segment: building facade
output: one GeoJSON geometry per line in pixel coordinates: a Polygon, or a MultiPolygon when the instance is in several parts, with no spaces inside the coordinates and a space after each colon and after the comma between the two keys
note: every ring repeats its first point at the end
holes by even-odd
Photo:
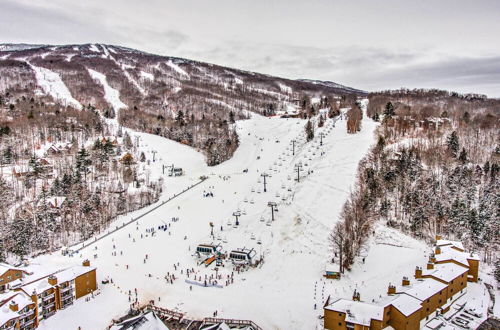
{"type": "Polygon", "coordinates": [[[446,241],[437,236],[435,248],[425,269],[416,266],[414,280],[404,277],[399,287],[389,284],[387,295],[379,304],[362,302],[359,293],[353,294],[353,300],[339,299],[330,303],[330,298],[324,306],[324,328],[332,330],[341,329],[382,329],[389,326],[397,330],[419,330],[421,322],[441,313],[446,313],[453,302],[465,293],[468,282],[477,282],[479,269],[479,259],[476,255],[465,252],[462,243],[453,241],[446,241]]]}
{"type": "Polygon", "coordinates": [[[96,267],[91,267],[89,261],[85,260],[81,266],[76,266],[46,275],[40,276],[33,275],[25,277],[21,276],[17,281],[13,282],[9,291],[0,296],[0,330],[15,329],[33,329],[37,327],[41,321],[50,317],[60,310],[67,308],[72,305],[75,300],[87,295],[97,290],[96,271],[96,267]]]}

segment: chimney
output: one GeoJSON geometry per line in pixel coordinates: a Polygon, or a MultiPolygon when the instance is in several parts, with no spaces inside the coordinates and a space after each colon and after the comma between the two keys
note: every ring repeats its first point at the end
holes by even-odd
{"type": "Polygon", "coordinates": [[[435,263],[436,262],[436,258],[434,253],[432,253],[429,257],[429,262],[435,263]]]}
{"type": "Polygon", "coordinates": [[[436,241],[439,240],[443,239],[441,238],[443,237],[439,234],[436,234],[435,237],[436,241]]]}
{"type": "Polygon", "coordinates": [[[417,266],[415,270],[415,278],[418,279],[422,277],[422,271],[421,267],[419,267],[417,266]]]}
{"type": "Polygon", "coordinates": [[[404,276],[402,280],[402,286],[408,286],[410,285],[410,281],[407,276],[404,276]]]}
{"type": "Polygon", "coordinates": [[[85,259],[82,263],[83,266],[88,267],[90,266],[90,261],[87,259],[85,259]]]}
{"type": "Polygon", "coordinates": [[[11,310],[12,311],[17,312],[18,310],[18,304],[13,300],[12,300],[9,305],[9,307],[11,310]]]}
{"type": "Polygon", "coordinates": [[[441,253],[441,247],[440,246],[436,246],[435,249],[435,253],[436,255],[441,253]]]}
{"type": "Polygon", "coordinates": [[[48,283],[53,286],[57,285],[57,277],[53,275],[52,275],[48,277],[48,283]]]}
{"type": "Polygon", "coordinates": [[[434,263],[430,262],[428,262],[427,265],[427,269],[429,270],[434,269],[434,263]]]}
{"type": "Polygon", "coordinates": [[[393,285],[389,284],[387,293],[388,295],[392,295],[396,294],[396,287],[393,285]]]}

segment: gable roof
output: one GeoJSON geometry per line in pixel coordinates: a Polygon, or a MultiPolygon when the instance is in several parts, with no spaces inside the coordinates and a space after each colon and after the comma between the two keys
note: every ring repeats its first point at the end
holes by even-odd
{"type": "Polygon", "coordinates": [[[23,271],[21,272],[28,273],[24,270],[11,265],[4,263],[0,263],[0,275],[2,275],[6,273],[7,271],[12,270],[23,271]]]}

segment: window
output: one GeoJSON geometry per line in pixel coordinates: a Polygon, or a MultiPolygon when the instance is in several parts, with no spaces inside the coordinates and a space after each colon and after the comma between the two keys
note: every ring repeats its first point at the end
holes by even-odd
{"type": "Polygon", "coordinates": [[[440,298],[439,301],[440,305],[442,302],[442,300],[440,298]]]}
{"type": "Polygon", "coordinates": [[[430,301],[430,299],[427,299],[427,303],[431,302],[430,301]]]}
{"type": "Polygon", "coordinates": [[[340,326],[342,326],[342,323],[340,322],[337,324],[340,326]]]}
{"type": "Polygon", "coordinates": [[[452,288],[451,291],[452,292],[455,290],[452,288]]]}
{"type": "Polygon", "coordinates": [[[342,313],[339,313],[339,316],[342,316],[342,313]]]}
{"type": "Polygon", "coordinates": [[[426,311],[429,312],[429,308],[426,308],[426,311]]]}
{"type": "Polygon", "coordinates": [[[439,294],[442,295],[442,291],[440,291],[439,294]]]}

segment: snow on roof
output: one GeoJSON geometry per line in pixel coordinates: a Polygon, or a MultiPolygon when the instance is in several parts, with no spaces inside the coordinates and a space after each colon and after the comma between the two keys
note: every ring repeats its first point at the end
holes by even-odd
{"type": "Polygon", "coordinates": [[[431,278],[427,278],[419,281],[412,285],[407,287],[408,289],[403,292],[408,295],[418,299],[422,301],[427,299],[443,290],[447,288],[447,285],[436,280],[431,278]]]}
{"type": "Polygon", "coordinates": [[[11,302],[15,302],[18,306],[18,311],[20,311],[30,304],[33,304],[32,298],[22,292],[10,292],[1,296],[0,297],[1,301],[0,306],[0,326],[6,323],[6,322],[19,316],[19,312],[12,311],[9,306],[11,302]]]}
{"type": "Polygon", "coordinates": [[[78,265],[61,271],[53,275],[57,276],[56,277],[58,281],[58,283],[63,283],[74,279],[77,277],[96,269],[96,267],[83,266],[79,265],[78,265]]]}
{"type": "Polygon", "coordinates": [[[8,264],[4,263],[0,263],[0,275],[2,275],[9,270],[19,270],[24,271],[21,269],[8,264]]]}
{"type": "Polygon", "coordinates": [[[20,289],[21,289],[28,294],[36,293],[37,294],[41,293],[55,287],[48,282],[48,277],[51,275],[47,275],[47,276],[40,278],[25,284],[20,287],[20,289]]]}
{"type": "Polygon", "coordinates": [[[150,311],[150,312],[129,319],[122,322],[111,327],[110,330],[169,330],[169,329],[154,312],[150,311]]]}
{"type": "Polygon", "coordinates": [[[418,299],[407,294],[403,293],[396,296],[396,298],[389,303],[400,311],[400,312],[406,316],[408,316],[412,314],[421,309],[421,301],[418,299]]]}
{"type": "Polygon", "coordinates": [[[435,245],[440,247],[449,245],[453,246],[462,250],[465,250],[463,245],[462,242],[457,241],[445,240],[437,240],[435,245]]]}
{"type": "Polygon", "coordinates": [[[76,278],[76,277],[84,274],[96,269],[95,267],[82,266],[78,265],[65,269],[54,272],[46,273],[42,275],[34,276],[30,276],[25,279],[21,281],[21,285],[17,287],[21,289],[28,294],[32,294],[34,292],[38,294],[48,290],[56,286],[57,285],[51,285],[48,281],[49,276],[54,275],[57,279],[58,284],[63,283],[76,278]]]}
{"type": "Polygon", "coordinates": [[[372,319],[379,320],[383,320],[383,307],[363,302],[344,299],[339,299],[331,304],[325,307],[325,309],[345,313],[346,315],[346,321],[358,324],[369,326],[372,319]]]}
{"type": "Polygon", "coordinates": [[[442,247],[441,248],[441,253],[435,255],[436,260],[437,262],[449,260],[454,260],[466,266],[468,266],[468,259],[477,260],[479,260],[479,257],[475,254],[466,252],[462,252],[452,248],[451,246],[444,246],[442,247]]]}
{"type": "Polygon", "coordinates": [[[447,282],[449,282],[468,271],[468,268],[463,266],[452,263],[444,263],[442,264],[435,264],[434,269],[424,270],[422,271],[423,276],[432,276],[447,282]]]}

